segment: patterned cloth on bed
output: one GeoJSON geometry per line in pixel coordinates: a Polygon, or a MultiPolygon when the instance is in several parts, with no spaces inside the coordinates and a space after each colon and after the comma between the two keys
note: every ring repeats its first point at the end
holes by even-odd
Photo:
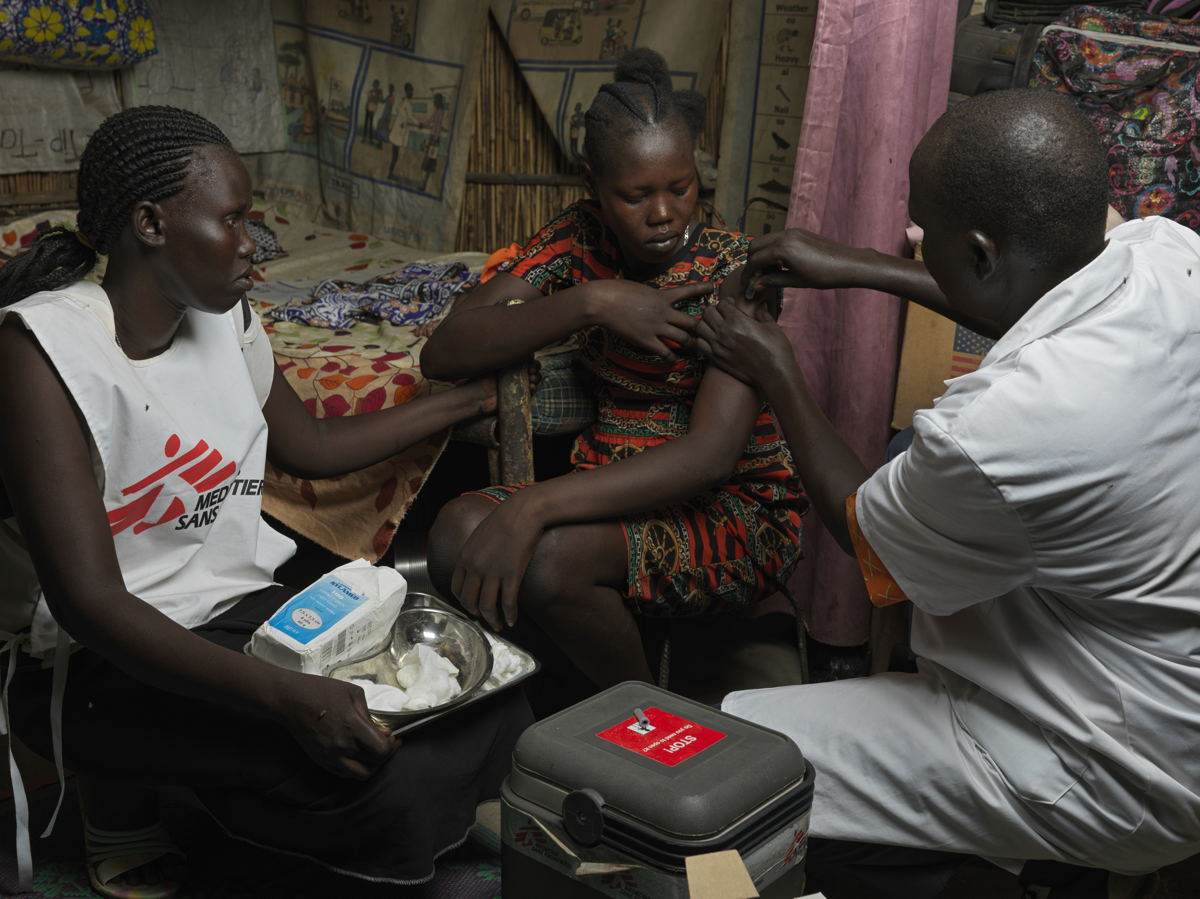
{"type": "Polygon", "coordinates": [[[1127,219],[1161,214],[1195,229],[1200,228],[1200,157],[1196,142],[1200,108],[1200,24],[1154,15],[1078,6],[1045,30],[1034,58],[1033,85],[1069,94],[1089,118],[1108,151],[1110,202],[1127,219]]]}
{"type": "Polygon", "coordinates": [[[289,302],[270,311],[268,315],[277,321],[289,321],[321,328],[349,328],[360,321],[385,321],[395,325],[421,325],[439,319],[448,309],[454,297],[477,284],[480,276],[461,262],[438,263],[424,262],[406,265],[398,271],[381,275],[364,282],[333,279],[324,280],[314,288],[309,299],[289,302]]]}
{"type": "MultiPolygon", "coordinates": [[[[250,299],[262,318],[281,372],[313,415],[322,418],[375,411],[449,386],[426,381],[420,373],[419,356],[424,340],[412,325],[394,325],[387,321],[355,321],[345,328],[320,328],[293,321],[276,321],[271,312],[279,307],[308,301],[317,285],[334,277],[343,282],[366,281],[398,270],[429,253],[356,233],[341,232],[294,219],[286,203],[255,209],[251,216],[273,229],[286,254],[255,269],[250,299]]],[[[343,557],[378,559],[388,548],[397,528],[445,446],[447,432],[421,442],[389,460],[340,477],[315,480],[293,477],[268,466],[264,510],[287,526],[343,557]]],[[[486,258],[484,254],[461,253],[431,261],[479,272],[486,258]]]]}
{"type": "Polygon", "coordinates": [[[245,223],[248,234],[256,242],[256,249],[249,260],[255,265],[259,265],[285,255],[286,251],[282,248],[274,231],[261,220],[248,218],[245,223]]]}

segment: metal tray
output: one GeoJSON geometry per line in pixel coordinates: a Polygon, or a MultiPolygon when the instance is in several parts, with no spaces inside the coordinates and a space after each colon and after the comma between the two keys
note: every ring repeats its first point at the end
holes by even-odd
{"type": "MultiPolygon", "coordinates": [[[[540,669],[540,663],[529,653],[497,634],[484,630],[485,634],[503,645],[520,659],[523,667],[518,674],[500,683],[493,684],[490,678],[467,699],[447,708],[416,715],[401,725],[390,729],[389,733],[395,735],[412,731],[446,715],[458,712],[499,691],[507,689],[518,684],[534,674],[540,669]]],[[[434,608],[464,617],[461,611],[438,597],[427,593],[408,592],[402,607],[402,611],[414,608],[434,608]]],[[[244,654],[250,655],[250,644],[248,640],[243,649],[244,654]]]]}

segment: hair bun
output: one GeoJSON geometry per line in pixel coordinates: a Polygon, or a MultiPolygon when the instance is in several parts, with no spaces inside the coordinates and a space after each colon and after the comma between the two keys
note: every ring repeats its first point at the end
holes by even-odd
{"type": "Polygon", "coordinates": [[[673,85],[666,61],[662,55],[651,49],[643,47],[633,49],[622,56],[618,62],[614,74],[614,80],[618,82],[633,82],[656,86],[662,90],[671,91],[673,85]]]}

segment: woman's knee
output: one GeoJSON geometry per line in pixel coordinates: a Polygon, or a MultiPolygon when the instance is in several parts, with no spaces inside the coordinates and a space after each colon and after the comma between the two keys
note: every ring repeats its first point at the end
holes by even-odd
{"type": "Polygon", "coordinates": [[[528,568],[522,585],[521,604],[535,613],[563,602],[578,604],[587,592],[597,586],[619,587],[623,582],[626,568],[623,536],[614,525],[571,525],[549,529],[543,534],[528,568]],[[616,540],[610,530],[616,530],[616,540]]]}
{"type": "Polygon", "coordinates": [[[439,590],[446,590],[463,546],[477,526],[496,507],[493,502],[483,496],[465,495],[452,500],[441,509],[430,531],[427,552],[427,563],[430,575],[439,590]]]}

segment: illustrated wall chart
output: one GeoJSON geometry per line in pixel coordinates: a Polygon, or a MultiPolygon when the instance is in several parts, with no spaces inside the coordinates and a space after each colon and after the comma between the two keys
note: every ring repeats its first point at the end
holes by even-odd
{"type": "Polygon", "coordinates": [[[601,84],[611,81],[616,59],[633,47],[649,47],[661,53],[668,62],[676,88],[707,92],[715,69],[721,34],[728,15],[728,3],[719,1],[686,4],[665,0],[491,0],[491,10],[541,110],[567,156],[579,159],[584,133],[584,115],[601,84]]]}
{"type": "Polygon", "coordinates": [[[203,4],[176,1],[155,3],[153,12],[160,53],[120,72],[127,107],[154,104],[182,107],[203,115],[222,129],[240,153],[282,151],[284,143],[281,127],[282,106],[271,45],[260,37],[272,32],[270,0],[212,0],[203,4]]]}
{"type": "Polygon", "coordinates": [[[305,4],[292,0],[276,0],[274,7],[275,56],[282,99],[286,153],[262,162],[269,198],[322,204],[324,214],[340,227],[363,231],[418,248],[441,249],[453,243],[462,196],[467,144],[458,138],[464,124],[470,130],[471,101],[486,15],[484,0],[448,3],[425,0],[346,0],[305,4]]]}
{"type": "Polygon", "coordinates": [[[745,232],[758,235],[785,227],[796,151],[795,144],[799,137],[808,82],[810,56],[817,15],[817,0],[735,2],[730,37],[730,56],[718,174],[716,206],[731,224],[743,219],[745,232]]]}

